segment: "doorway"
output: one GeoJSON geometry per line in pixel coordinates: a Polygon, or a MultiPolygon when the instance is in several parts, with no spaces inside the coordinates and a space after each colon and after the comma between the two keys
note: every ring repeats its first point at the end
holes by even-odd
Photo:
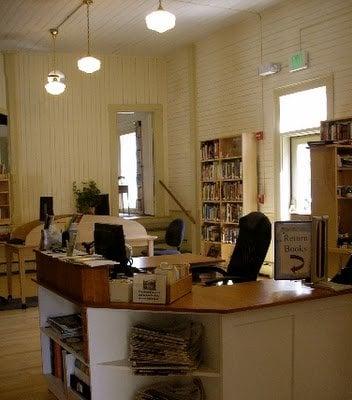
{"type": "Polygon", "coordinates": [[[154,196],[154,156],[153,145],[154,141],[153,122],[153,112],[127,111],[122,111],[117,113],[118,157],[118,180],[119,202],[119,216],[144,215],[155,215],[154,196]]]}

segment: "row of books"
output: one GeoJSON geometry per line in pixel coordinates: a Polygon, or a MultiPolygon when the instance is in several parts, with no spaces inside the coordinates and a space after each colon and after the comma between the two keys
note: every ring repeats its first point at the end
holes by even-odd
{"type": "Polygon", "coordinates": [[[221,189],[221,197],[223,201],[242,201],[243,197],[243,185],[241,181],[237,181],[235,182],[224,182],[221,189]]]}
{"type": "Polygon", "coordinates": [[[344,154],[338,154],[337,157],[337,166],[339,167],[348,168],[352,168],[352,155],[344,154]]]}
{"type": "Polygon", "coordinates": [[[209,241],[216,242],[220,242],[221,236],[221,230],[219,225],[214,225],[204,224],[202,227],[202,236],[204,240],[209,241]]]}
{"type": "Polygon", "coordinates": [[[219,142],[220,141],[217,140],[213,141],[203,142],[201,146],[201,158],[202,160],[213,159],[219,158],[219,142]]]}
{"type": "Polygon", "coordinates": [[[202,165],[201,173],[201,177],[202,181],[213,180],[218,180],[218,178],[220,175],[220,167],[219,162],[216,162],[212,163],[206,163],[202,165]]]}
{"type": "Polygon", "coordinates": [[[203,201],[219,201],[220,197],[220,187],[219,183],[204,183],[202,187],[202,197],[203,201]]]}
{"type": "Polygon", "coordinates": [[[229,226],[225,226],[221,227],[218,225],[214,225],[204,224],[202,227],[202,236],[203,240],[214,242],[231,243],[231,244],[236,243],[239,231],[237,227],[229,226]]]}
{"type": "Polygon", "coordinates": [[[352,120],[347,121],[345,120],[343,121],[322,121],[320,129],[321,136],[321,140],[326,141],[324,140],[331,141],[329,140],[336,141],[343,141],[352,140],[352,120]]]}
{"type": "Polygon", "coordinates": [[[187,374],[199,367],[201,356],[201,349],[203,333],[203,327],[200,323],[186,320],[173,321],[172,323],[162,322],[152,325],[137,324],[131,328],[129,336],[129,359],[133,373],[137,375],[182,375],[187,374]]]}
{"type": "Polygon", "coordinates": [[[52,375],[63,382],[65,388],[69,387],[80,395],[84,399],[89,400],[91,399],[90,384],[90,377],[89,368],[72,354],[63,349],[58,343],[50,339],[51,365],[52,375]]]}
{"type": "Polygon", "coordinates": [[[222,163],[221,168],[222,168],[221,175],[223,179],[242,179],[242,163],[240,159],[237,159],[233,161],[227,161],[222,163]]]}
{"type": "Polygon", "coordinates": [[[135,396],[134,400],[202,400],[205,398],[204,394],[204,390],[201,383],[200,379],[195,379],[190,382],[181,383],[169,382],[155,383],[147,387],[140,389],[135,396]]]}
{"type": "Polygon", "coordinates": [[[226,227],[222,227],[221,237],[221,241],[224,243],[229,243],[233,244],[236,243],[238,237],[239,231],[240,230],[236,227],[224,226],[226,227]]]}
{"type": "Polygon", "coordinates": [[[221,220],[229,223],[237,223],[242,216],[243,214],[243,209],[242,205],[238,204],[227,203],[226,205],[222,205],[221,210],[221,220]]]}
{"type": "Polygon", "coordinates": [[[203,220],[214,221],[219,221],[220,217],[220,209],[219,205],[207,204],[203,204],[202,211],[202,216],[203,220]]]}

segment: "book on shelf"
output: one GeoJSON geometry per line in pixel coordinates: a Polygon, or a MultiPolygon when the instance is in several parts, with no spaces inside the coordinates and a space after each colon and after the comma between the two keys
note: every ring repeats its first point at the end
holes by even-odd
{"type": "Polygon", "coordinates": [[[352,117],[351,119],[347,119],[328,121],[322,121],[320,127],[321,141],[352,141],[352,117]]]}
{"type": "Polygon", "coordinates": [[[217,180],[220,175],[219,172],[219,163],[217,162],[209,162],[211,163],[206,163],[202,165],[201,172],[201,177],[202,181],[213,181],[217,180]]]}
{"type": "Polygon", "coordinates": [[[222,162],[221,171],[221,175],[222,179],[242,179],[243,174],[242,167],[242,163],[240,159],[239,159],[232,161],[228,161],[222,162]]]}
{"type": "Polygon", "coordinates": [[[221,210],[221,220],[225,222],[226,223],[238,223],[239,219],[242,217],[243,213],[243,208],[241,204],[227,203],[222,205],[221,210]]]}
{"type": "Polygon", "coordinates": [[[202,197],[203,201],[219,201],[220,199],[220,187],[219,183],[203,183],[202,192],[202,197]]]}
{"type": "Polygon", "coordinates": [[[211,141],[203,142],[201,146],[201,156],[202,160],[217,159],[219,156],[219,141],[217,140],[213,140],[211,141]]]}
{"type": "Polygon", "coordinates": [[[70,387],[82,397],[87,400],[91,400],[91,391],[90,386],[86,384],[83,380],[79,379],[76,375],[72,374],[70,376],[70,387]]]}
{"type": "Polygon", "coordinates": [[[203,204],[203,210],[202,208],[203,216],[203,220],[208,221],[218,221],[220,217],[220,209],[219,205],[209,204],[205,203],[207,204],[203,204]]]}
{"type": "Polygon", "coordinates": [[[215,242],[219,242],[221,237],[220,229],[220,225],[215,225],[203,224],[202,231],[202,236],[204,240],[209,241],[215,242]]]}
{"type": "Polygon", "coordinates": [[[234,182],[224,182],[221,189],[221,197],[223,201],[242,201],[243,199],[243,187],[242,182],[238,181],[234,182]]]}

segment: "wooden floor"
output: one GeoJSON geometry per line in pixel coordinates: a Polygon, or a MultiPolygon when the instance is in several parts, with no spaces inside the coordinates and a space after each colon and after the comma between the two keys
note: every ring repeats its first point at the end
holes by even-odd
{"type": "MultiPolygon", "coordinates": [[[[37,308],[31,308],[26,310],[0,311],[0,400],[55,400],[56,398],[47,391],[47,386],[41,372],[41,361],[40,352],[38,312],[37,308]]],[[[27,296],[33,296],[36,292],[36,286],[29,280],[34,276],[29,274],[26,278],[28,282],[27,286],[28,290],[27,296]]],[[[6,279],[0,276],[0,295],[6,296],[6,279]]],[[[18,298],[18,276],[14,276],[14,295],[18,298]]]]}

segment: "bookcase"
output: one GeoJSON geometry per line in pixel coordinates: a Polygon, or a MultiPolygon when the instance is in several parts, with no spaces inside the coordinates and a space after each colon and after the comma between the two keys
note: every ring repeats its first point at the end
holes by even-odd
{"type": "Polygon", "coordinates": [[[200,166],[201,188],[200,193],[201,215],[201,251],[203,255],[219,256],[227,260],[231,256],[238,234],[238,223],[241,216],[257,209],[257,147],[255,135],[248,133],[208,140],[200,142],[200,166]]]}
{"type": "Polygon", "coordinates": [[[328,144],[326,145],[315,145],[310,147],[311,159],[311,168],[312,178],[311,182],[312,202],[312,215],[329,215],[328,239],[329,253],[347,254],[352,252],[352,149],[352,145],[344,144],[328,144]]]}
{"type": "Polygon", "coordinates": [[[10,196],[10,184],[9,175],[7,174],[0,174],[0,225],[9,225],[11,221],[11,217],[10,196]]]}

